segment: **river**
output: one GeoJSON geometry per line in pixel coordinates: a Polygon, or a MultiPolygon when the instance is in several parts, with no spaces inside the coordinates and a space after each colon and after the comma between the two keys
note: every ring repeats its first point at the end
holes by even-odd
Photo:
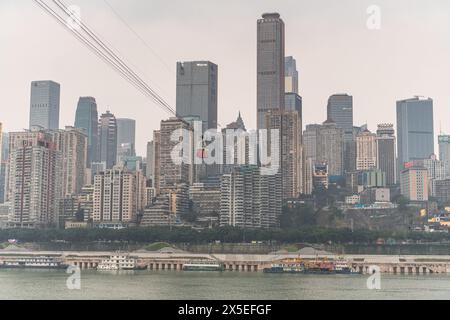
{"type": "Polygon", "coordinates": [[[80,279],[80,289],[69,290],[66,284],[67,279],[70,275],[63,270],[33,270],[1,269],[0,274],[0,299],[14,299],[27,300],[42,299],[46,300],[95,299],[121,300],[132,299],[145,300],[168,299],[192,299],[196,300],[213,299],[239,300],[244,299],[262,300],[267,299],[283,300],[288,299],[310,299],[314,300],[327,299],[339,300],[348,299],[450,299],[450,276],[438,275],[409,276],[393,275],[381,275],[381,290],[368,290],[366,284],[368,276],[360,275],[302,275],[225,272],[221,273],[195,272],[151,271],[105,272],[89,270],[81,272],[80,279]]]}

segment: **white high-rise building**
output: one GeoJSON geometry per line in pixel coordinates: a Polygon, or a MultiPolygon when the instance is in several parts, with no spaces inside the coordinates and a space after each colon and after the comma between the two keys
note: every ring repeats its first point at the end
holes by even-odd
{"type": "Polygon", "coordinates": [[[61,180],[61,157],[60,152],[56,150],[50,136],[41,132],[26,132],[24,133],[12,133],[11,135],[13,148],[11,148],[10,156],[9,177],[9,197],[11,204],[11,210],[8,222],[9,226],[15,228],[29,228],[53,226],[57,223],[58,217],[58,208],[60,196],[61,180]]]}
{"type": "Polygon", "coordinates": [[[73,127],[68,126],[63,130],[55,130],[49,132],[52,137],[56,150],[61,151],[62,173],[62,180],[61,197],[75,196],[80,193],[82,188],[86,183],[85,179],[86,177],[87,152],[88,148],[88,138],[84,131],[73,127]]]}
{"type": "Polygon", "coordinates": [[[96,175],[94,181],[93,222],[110,222],[117,223],[122,222],[127,223],[134,222],[139,211],[143,210],[145,194],[144,195],[145,185],[145,179],[140,171],[130,171],[121,166],[116,166],[96,175]]]}
{"type": "Polygon", "coordinates": [[[405,197],[411,201],[417,201],[421,202],[428,201],[429,197],[429,194],[428,190],[429,186],[428,179],[428,172],[426,168],[413,166],[402,171],[401,174],[401,194],[405,197]]]}
{"type": "Polygon", "coordinates": [[[279,220],[282,208],[281,183],[281,174],[269,175],[262,175],[259,168],[255,166],[234,167],[232,172],[222,175],[220,197],[220,226],[232,226],[244,228],[261,228],[266,229],[279,227],[279,220]]]}
{"type": "Polygon", "coordinates": [[[376,161],[377,157],[376,138],[376,134],[371,133],[368,129],[356,135],[356,148],[357,152],[356,161],[356,169],[360,171],[373,169],[377,167],[376,161]]]}

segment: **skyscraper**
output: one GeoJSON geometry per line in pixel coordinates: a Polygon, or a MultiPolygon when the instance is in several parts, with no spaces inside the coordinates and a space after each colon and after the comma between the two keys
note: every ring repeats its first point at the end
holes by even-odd
{"type": "Polygon", "coordinates": [[[377,168],[386,174],[386,182],[389,187],[397,183],[396,173],[396,151],[395,147],[396,141],[394,128],[393,124],[380,124],[378,126],[376,142],[377,150],[377,168]]]}
{"type": "Polygon", "coordinates": [[[212,62],[206,61],[194,61],[190,62],[177,62],[177,79],[176,102],[176,108],[177,116],[181,118],[188,117],[198,117],[203,123],[203,130],[212,129],[217,128],[218,91],[218,66],[212,62]]]}
{"type": "Polygon", "coordinates": [[[99,146],[98,129],[98,115],[97,106],[95,98],[91,97],[80,97],[78,103],[76,113],[74,127],[84,129],[88,138],[87,165],[88,168],[90,168],[92,162],[96,162],[98,160],[96,156],[97,151],[99,146]]]}
{"type": "Polygon", "coordinates": [[[439,135],[438,139],[439,143],[439,159],[444,162],[446,169],[446,178],[450,180],[450,135],[439,135]]]}
{"type": "Polygon", "coordinates": [[[327,118],[335,122],[337,127],[343,129],[344,148],[343,152],[344,158],[344,171],[349,172],[356,170],[356,138],[353,131],[353,97],[347,94],[336,94],[329,97],[327,108],[327,118]]]}
{"type": "Polygon", "coordinates": [[[59,129],[60,97],[60,86],[58,83],[51,81],[32,81],[31,86],[30,113],[29,124],[30,129],[34,126],[38,126],[44,129],[59,129]]]}
{"type": "Polygon", "coordinates": [[[404,163],[412,160],[429,158],[434,152],[434,135],[433,112],[433,100],[430,98],[417,97],[397,102],[397,124],[398,146],[398,170],[404,170],[404,163]]]}
{"type": "Polygon", "coordinates": [[[327,108],[327,117],[335,122],[337,127],[343,129],[345,137],[348,138],[352,135],[353,125],[353,97],[347,94],[336,94],[329,97],[327,108]]]}
{"type": "Polygon", "coordinates": [[[116,164],[117,150],[117,124],[115,116],[108,111],[106,113],[102,114],[99,121],[99,125],[98,129],[99,133],[99,149],[98,162],[105,162],[108,169],[112,168],[116,164]]]}
{"type": "Polygon", "coordinates": [[[262,19],[257,20],[257,129],[264,129],[265,122],[264,113],[270,110],[284,109],[285,97],[285,27],[283,21],[278,13],[267,13],[262,15],[262,19]]]}
{"type": "Polygon", "coordinates": [[[132,119],[119,118],[116,119],[117,125],[117,163],[120,163],[126,157],[132,157],[136,156],[135,145],[136,125],[136,121],[132,119]]]}

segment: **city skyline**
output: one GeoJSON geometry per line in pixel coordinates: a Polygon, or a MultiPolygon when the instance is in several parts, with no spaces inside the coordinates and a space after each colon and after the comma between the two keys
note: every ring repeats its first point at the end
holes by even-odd
{"type": "MultiPolygon", "coordinates": [[[[152,48],[164,59],[165,65],[148,50],[136,50],[143,46],[102,4],[77,1],[87,22],[135,64],[139,64],[139,72],[174,106],[175,94],[175,61],[206,59],[217,63],[221,71],[219,75],[219,124],[230,123],[240,109],[248,128],[256,128],[256,78],[256,20],[265,12],[278,11],[286,26],[286,56],[294,56],[300,71],[299,85],[304,107],[304,124],[324,122],[326,111],[326,101],[331,94],[346,92],[354,97],[355,124],[367,123],[373,131],[378,123],[395,122],[395,102],[415,95],[431,96],[435,103],[435,126],[445,132],[450,130],[445,121],[446,107],[450,102],[445,89],[446,79],[450,65],[438,62],[450,49],[444,42],[446,31],[434,25],[442,26],[444,15],[437,12],[449,4],[442,1],[432,5],[425,5],[415,2],[405,7],[400,0],[394,5],[384,1],[379,2],[383,15],[381,30],[368,30],[366,26],[368,2],[347,1],[347,5],[336,5],[324,0],[318,5],[303,3],[296,5],[263,1],[255,5],[243,5],[233,25],[227,25],[229,31],[240,30],[235,39],[219,32],[221,39],[210,39],[212,46],[200,46],[196,38],[192,46],[185,46],[182,52],[163,44],[156,33],[160,23],[171,23],[172,19],[142,21],[138,10],[146,8],[146,4],[135,4],[130,11],[118,2],[110,1],[135,29],[152,44],[152,48]],[[402,24],[415,18],[420,11],[424,19],[406,29],[402,24]],[[339,27],[332,31],[323,23],[327,18],[330,23],[340,21],[339,27]],[[416,47],[417,38],[427,37],[427,45],[416,47]],[[413,47],[415,51],[404,57],[401,52],[413,47]],[[240,53],[240,59],[236,60],[229,47],[240,53]],[[318,12],[318,7],[322,8],[325,2],[329,10],[318,12]],[[333,54],[322,51],[327,48],[333,48],[333,54]],[[319,19],[315,22],[310,19],[315,13],[319,19]],[[327,66],[334,73],[325,72],[327,66]],[[408,15],[403,15],[401,10],[407,10],[408,15]],[[124,51],[128,45],[132,50],[124,51]],[[110,38],[113,33],[117,40],[110,38]],[[432,77],[439,80],[428,81],[432,77]],[[344,70],[347,76],[341,77],[344,70]]],[[[158,121],[169,116],[146,100],[132,87],[105,66],[34,6],[18,4],[24,7],[24,14],[36,23],[0,31],[0,39],[14,37],[21,32],[34,33],[37,28],[40,35],[36,38],[56,51],[54,56],[47,51],[35,52],[36,58],[22,61],[21,68],[11,75],[7,63],[13,52],[16,59],[20,59],[16,52],[29,52],[32,46],[38,46],[31,37],[28,43],[9,41],[10,45],[0,54],[1,66],[11,78],[0,77],[0,85],[14,88],[6,93],[5,102],[11,109],[26,114],[29,107],[29,83],[34,80],[53,80],[61,84],[61,110],[60,127],[73,124],[77,101],[80,96],[94,96],[98,101],[99,114],[109,109],[117,116],[138,119],[137,126],[137,150],[139,155],[145,155],[146,142],[151,140],[152,130],[158,128],[158,121]],[[51,45],[54,38],[66,41],[67,45],[63,49],[51,45]],[[86,80],[86,69],[98,70],[86,80]]],[[[205,25],[200,21],[210,21],[203,14],[199,23],[189,19],[199,19],[195,14],[181,21],[187,26],[186,30],[177,26],[169,26],[169,35],[173,28],[189,39],[192,31],[207,35],[207,30],[196,30],[205,25]]],[[[15,117],[15,113],[6,112],[2,119],[5,131],[16,131],[28,127],[27,120],[15,117]]],[[[1,3],[0,17],[16,26],[14,18],[19,11],[16,4],[12,7],[9,0],[1,3]]],[[[236,12],[223,9],[211,28],[217,27],[236,12]]],[[[179,11],[173,12],[173,19],[184,10],[194,10],[181,3],[179,11]]],[[[161,5],[155,3],[155,10],[167,18],[167,13],[161,5]]],[[[192,7],[205,6],[206,12],[209,7],[204,1],[197,1],[192,7]]]]}

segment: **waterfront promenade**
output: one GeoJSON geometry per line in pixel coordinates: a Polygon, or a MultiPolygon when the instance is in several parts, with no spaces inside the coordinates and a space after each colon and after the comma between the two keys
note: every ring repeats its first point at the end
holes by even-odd
{"type": "Polygon", "coordinates": [[[325,259],[331,261],[341,259],[347,260],[352,269],[365,274],[369,273],[371,265],[379,267],[381,273],[394,274],[450,274],[450,256],[436,255],[408,255],[404,256],[392,255],[336,255],[329,253],[308,254],[290,253],[256,254],[201,254],[181,252],[144,252],[140,251],[130,252],[114,252],[110,251],[100,252],[85,251],[81,252],[65,251],[0,251],[0,265],[4,261],[12,261],[17,258],[30,257],[53,257],[65,264],[77,266],[81,269],[95,269],[101,261],[115,255],[126,254],[135,259],[137,266],[150,270],[180,271],[185,263],[202,260],[209,260],[223,263],[226,271],[241,272],[261,272],[264,268],[269,267],[273,264],[299,258],[305,260],[325,259]]]}

